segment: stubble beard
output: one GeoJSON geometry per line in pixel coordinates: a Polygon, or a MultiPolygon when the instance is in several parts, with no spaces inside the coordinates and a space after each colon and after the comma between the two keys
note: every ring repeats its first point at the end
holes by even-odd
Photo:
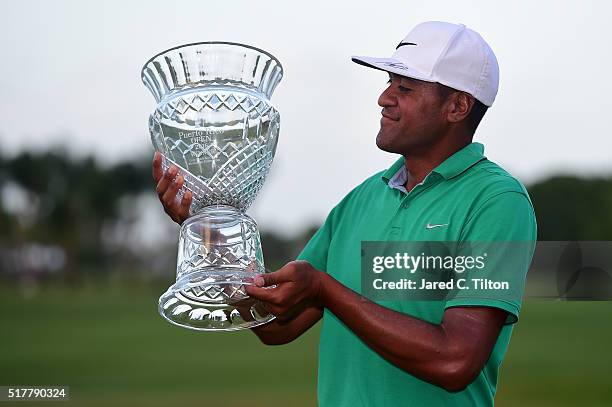
{"type": "Polygon", "coordinates": [[[384,142],[384,131],[382,126],[381,126],[377,135],[376,140],[376,144],[379,149],[383,151],[390,152],[392,153],[394,151],[390,151],[390,146],[386,145],[384,142]]]}
{"type": "Polygon", "coordinates": [[[409,136],[406,134],[391,134],[392,130],[388,129],[385,130],[382,124],[376,138],[376,144],[379,149],[386,152],[397,154],[405,154],[407,151],[403,151],[407,146],[401,144],[406,142],[409,136]]]}

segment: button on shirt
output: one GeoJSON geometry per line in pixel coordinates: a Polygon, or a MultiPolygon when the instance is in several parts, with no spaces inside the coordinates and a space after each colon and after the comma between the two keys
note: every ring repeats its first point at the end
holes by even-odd
{"type": "Polygon", "coordinates": [[[475,406],[493,406],[499,367],[507,349],[513,325],[518,319],[526,273],[530,263],[536,238],[536,221],[531,201],[523,185],[499,166],[485,158],[483,144],[471,143],[451,156],[433,170],[423,181],[409,192],[403,187],[409,176],[402,156],[387,170],[374,175],[355,188],[331,211],[323,225],[306,246],[298,258],[310,262],[314,267],[327,273],[347,287],[361,294],[361,241],[515,241],[530,242],[526,250],[514,260],[511,272],[503,276],[520,289],[514,298],[487,298],[475,292],[440,301],[375,301],[380,305],[435,324],[440,324],[446,308],[461,306],[483,306],[499,308],[507,312],[508,316],[489,359],[475,380],[463,391],[451,393],[437,386],[423,381],[391,364],[367,346],[333,314],[326,309],[323,318],[319,354],[318,398],[320,406],[475,406]]]}

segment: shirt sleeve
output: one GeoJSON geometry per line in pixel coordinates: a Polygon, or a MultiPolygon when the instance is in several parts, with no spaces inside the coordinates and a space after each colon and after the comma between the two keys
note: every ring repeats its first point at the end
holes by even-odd
{"type": "Polygon", "coordinates": [[[480,306],[500,308],[509,314],[505,324],[512,324],[518,321],[527,273],[531,262],[537,238],[537,229],[535,215],[531,202],[526,194],[515,191],[506,191],[494,195],[477,208],[465,224],[461,233],[460,245],[457,251],[459,256],[483,256],[483,268],[471,270],[455,278],[463,278],[468,289],[455,289],[447,298],[445,308],[458,307],[480,306]],[[502,284],[502,288],[489,286],[489,282],[502,284]]]}
{"type": "Polygon", "coordinates": [[[335,207],[330,213],[323,224],[312,237],[298,256],[297,259],[307,261],[315,268],[322,271],[327,272],[327,262],[328,254],[333,232],[333,226],[336,209],[335,207]]]}

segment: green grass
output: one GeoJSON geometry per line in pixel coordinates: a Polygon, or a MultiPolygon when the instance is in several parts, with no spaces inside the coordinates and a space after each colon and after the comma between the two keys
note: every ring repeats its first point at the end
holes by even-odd
{"type": "Polygon", "coordinates": [[[502,366],[499,387],[496,400],[498,406],[612,406],[612,302],[569,302],[547,301],[525,301],[520,320],[513,333],[508,352],[502,366]]]}
{"type": "MultiPolygon", "coordinates": [[[[157,316],[156,301],[161,289],[116,287],[105,285],[91,285],[77,289],[48,288],[26,299],[17,289],[0,288],[0,385],[70,385],[72,399],[65,405],[109,406],[117,407],[138,405],[157,406],[180,405],[255,406],[311,406],[316,404],[316,366],[318,335],[318,326],[292,344],[278,347],[263,346],[251,332],[217,333],[200,333],[174,327],[157,316]]],[[[612,303],[562,302],[528,302],[525,306],[502,368],[497,401],[498,406],[603,406],[612,404],[611,378],[612,374],[612,303]]],[[[47,403],[57,407],[64,403],[47,403]]]]}

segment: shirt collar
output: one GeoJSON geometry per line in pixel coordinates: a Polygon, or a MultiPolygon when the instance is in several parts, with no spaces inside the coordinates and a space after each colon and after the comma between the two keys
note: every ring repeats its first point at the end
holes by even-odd
{"type": "Polygon", "coordinates": [[[401,165],[395,174],[390,178],[388,182],[388,186],[393,189],[397,189],[404,193],[408,193],[405,187],[405,185],[409,179],[410,175],[405,166],[406,165],[401,165]]]}
{"type": "MultiPolygon", "coordinates": [[[[484,144],[473,142],[456,152],[432,170],[446,179],[450,179],[459,175],[478,162],[486,158],[484,155],[484,144]]],[[[405,164],[404,157],[400,157],[393,165],[382,174],[383,181],[388,184],[391,179],[398,173],[405,164]]]]}

